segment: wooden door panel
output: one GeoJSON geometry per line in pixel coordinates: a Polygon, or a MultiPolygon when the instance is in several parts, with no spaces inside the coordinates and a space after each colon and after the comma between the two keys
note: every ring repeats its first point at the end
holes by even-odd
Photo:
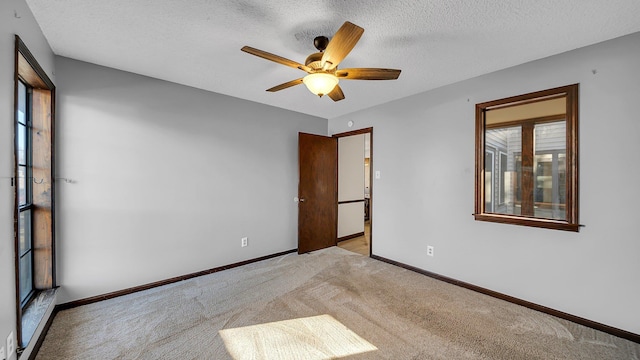
{"type": "Polygon", "coordinates": [[[299,133],[299,188],[298,195],[299,199],[298,224],[298,253],[302,254],[336,245],[337,229],[337,139],[318,135],[299,133]]]}

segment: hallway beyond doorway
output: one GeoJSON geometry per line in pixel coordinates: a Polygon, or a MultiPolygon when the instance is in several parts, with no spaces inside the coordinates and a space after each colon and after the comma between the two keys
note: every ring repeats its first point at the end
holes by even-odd
{"type": "Polygon", "coordinates": [[[359,237],[339,242],[337,246],[346,250],[361,254],[361,255],[368,256],[370,255],[370,235],[371,225],[370,221],[365,221],[365,227],[364,236],[359,237]]]}

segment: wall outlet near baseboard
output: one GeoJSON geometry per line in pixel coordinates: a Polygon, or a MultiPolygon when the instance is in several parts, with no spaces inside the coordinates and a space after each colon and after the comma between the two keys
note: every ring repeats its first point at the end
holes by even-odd
{"type": "Polygon", "coordinates": [[[434,247],[432,246],[427,246],[427,254],[428,256],[432,256],[433,258],[434,254],[434,247]]]}
{"type": "Polygon", "coordinates": [[[248,237],[245,237],[241,238],[241,247],[245,247],[248,246],[248,237]]]}

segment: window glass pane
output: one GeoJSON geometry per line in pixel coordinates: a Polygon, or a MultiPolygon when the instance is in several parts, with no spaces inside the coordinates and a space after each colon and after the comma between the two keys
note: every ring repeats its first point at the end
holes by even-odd
{"type": "Polygon", "coordinates": [[[518,215],[522,214],[521,210],[522,198],[522,157],[521,153],[514,154],[515,170],[514,172],[510,173],[511,181],[514,183],[513,188],[513,206],[511,214],[518,215]]]}
{"type": "Polygon", "coordinates": [[[26,166],[18,166],[18,176],[17,183],[18,201],[19,205],[23,205],[27,204],[27,170],[26,166]]]}
{"type": "Polygon", "coordinates": [[[558,203],[566,205],[566,153],[559,153],[558,156],[558,203]]]}
{"type": "Polygon", "coordinates": [[[493,165],[494,158],[494,154],[490,151],[486,151],[485,154],[485,212],[493,212],[493,196],[494,192],[492,191],[494,187],[494,178],[493,174],[494,164],[493,165]]]}
{"type": "Polygon", "coordinates": [[[27,159],[27,135],[26,126],[18,123],[17,128],[17,140],[18,148],[17,146],[18,156],[18,164],[26,165],[27,159]]]}
{"type": "Polygon", "coordinates": [[[20,258],[19,264],[20,282],[20,298],[21,302],[25,300],[33,289],[32,257],[31,252],[24,256],[20,258]]]}
{"type": "Polygon", "coordinates": [[[27,89],[25,85],[20,81],[18,83],[18,106],[17,110],[19,123],[26,124],[26,120],[27,98],[27,89]]]}
{"type": "Polygon", "coordinates": [[[500,151],[500,160],[498,172],[499,172],[499,185],[500,189],[499,196],[499,205],[503,205],[505,202],[506,187],[505,184],[506,174],[508,170],[508,157],[506,153],[500,151]]]}
{"type": "MultiPolygon", "coordinates": [[[[485,183],[485,203],[491,202],[494,210],[491,210],[486,206],[485,211],[490,211],[494,213],[516,215],[520,215],[521,195],[520,183],[521,176],[522,126],[512,126],[514,127],[496,128],[487,130],[485,139],[486,143],[486,149],[497,149],[497,153],[500,154],[497,167],[492,161],[494,172],[492,190],[489,194],[485,183]]],[[[485,169],[485,182],[487,179],[485,169]]]]}
{"type": "Polygon", "coordinates": [[[31,237],[31,210],[26,210],[19,213],[18,228],[19,250],[19,255],[22,256],[28,251],[32,248],[31,237]]]}
{"type": "Polygon", "coordinates": [[[565,162],[566,154],[566,125],[565,121],[540,124],[535,125],[535,134],[534,145],[535,149],[534,166],[535,171],[534,206],[534,213],[536,217],[562,220],[566,219],[566,200],[565,196],[566,182],[565,162]]]}

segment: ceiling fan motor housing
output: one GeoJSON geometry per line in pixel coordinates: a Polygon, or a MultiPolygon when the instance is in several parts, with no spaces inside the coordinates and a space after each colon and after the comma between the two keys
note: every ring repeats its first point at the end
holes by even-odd
{"type": "Polygon", "coordinates": [[[307,57],[305,61],[305,65],[315,70],[319,70],[322,68],[321,61],[323,56],[323,52],[326,48],[328,46],[329,40],[326,36],[318,36],[314,38],[314,45],[319,52],[311,54],[307,57]]]}
{"type": "Polygon", "coordinates": [[[319,52],[311,54],[307,57],[305,61],[305,65],[315,70],[320,70],[322,67],[321,61],[323,56],[323,52],[319,52]]]}

